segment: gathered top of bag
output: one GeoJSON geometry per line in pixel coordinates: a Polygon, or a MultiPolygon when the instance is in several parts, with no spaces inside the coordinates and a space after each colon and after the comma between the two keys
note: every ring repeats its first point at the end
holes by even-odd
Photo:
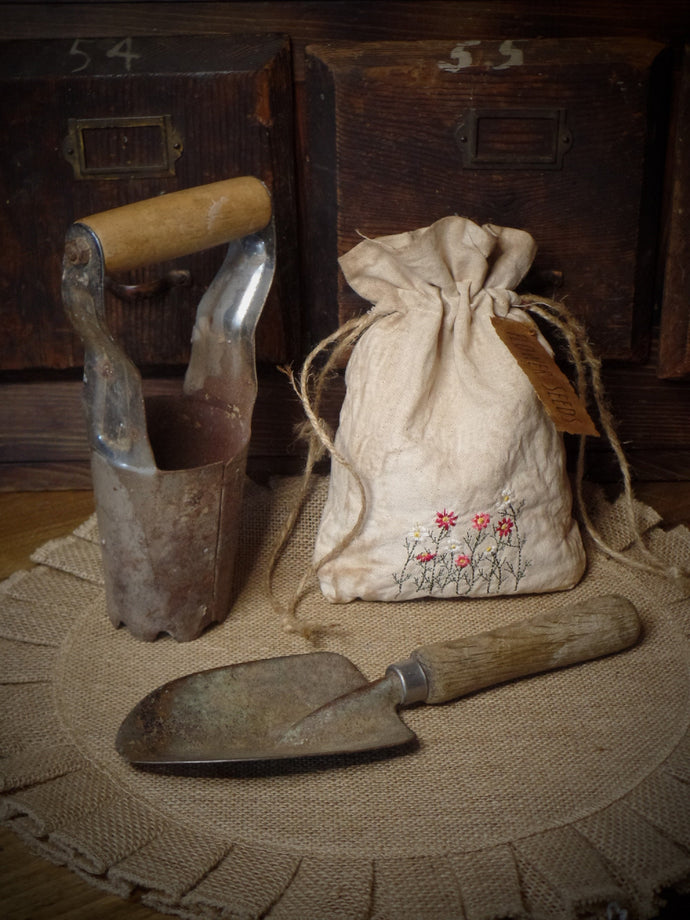
{"type": "Polygon", "coordinates": [[[340,259],[340,266],[349,284],[360,296],[384,310],[391,300],[400,308],[400,291],[413,291],[427,296],[432,288],[455,291],[459,285],[466,287],[470,299],[484,289],[509,290],[517,286],[531,266],[537,249],[534,239],[526,231],[489,225],[480,226],[465,218],[448,216],[427,227],[404,233],[371,239],[366,238],[340,259]]]}

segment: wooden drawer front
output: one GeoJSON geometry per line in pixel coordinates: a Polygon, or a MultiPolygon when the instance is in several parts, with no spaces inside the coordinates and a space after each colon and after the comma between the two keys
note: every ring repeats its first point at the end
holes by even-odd
{"type": "MultiPolygon", "coordinates": [[[[0,369],[65,368],[81,365],[81,347],[63,314],[60,289],[61,264],[65,231],[75,219],[133,201],[238,175],[249,174],[259,176],[272,189],[278,236],[278,269],[275,284],[257,333],[258,359],[278,361],[291,357],[297,345],[297,320],[288,309],[297,288],[290,57],[288,40],[279,36],[246,39],[236,36],[176,36],[5,42],[0,49],[0,234],[4,243],[0,270],[0,313],[4,335],[0,344],[0,369]]],[[[189,269],[191,285],[172,289],[166,295],[130,302],[108,294],[109,326],[139,367],[186,365],[195,306],[223,259],[225,246],[198,255],[144,269],[116,281],[136,284],[154,281],[172,269],[189,269]]]]}
{"type": "Polygon", "coordinates": [[[314,244],[310,297],[315,326],[323,335],[337,320],[331,313],[326,320],[325,305],[337,301],[340,320],[362,309],[362,304],[336,273],[335,258],[356,244],[361,234],[375,236],[419,228],[453,212],[475,220],[526,229],[534,235],[540,250],[528,286],[542,294],[562,298],[585,319],[593,339],[605,357],[640,360],[646,355],[651,321],[651,288],[657,218],[652,183],[658,172],[649,164],[650,91],[662,45],[644,40],[543,40],[338,44],[310,46],[307,63],[307,110],[310,153],[308,212],[314,244]]]}
{"type": "Polygon", "coordinates": [[[682,378],[690,375],[690,121],[690,45],[686,45],[683,51],[677,74],[674,113],[671,136],[668,215],[663,295],[660,336],[659,375],[663,378],[682,378]]]}

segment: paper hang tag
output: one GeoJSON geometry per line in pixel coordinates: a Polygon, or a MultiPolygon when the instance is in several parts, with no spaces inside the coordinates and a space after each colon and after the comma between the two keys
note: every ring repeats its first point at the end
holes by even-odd
{"type": "Polygon", "coordinates": [[[492,316],[492,323],[499,337],[506,346],[530,381],[557,430],[573,434],[600,436],[582,401],[575,391],[568,379],[541,344],[534,330],[524,323],[502,317],[492,316]]]}

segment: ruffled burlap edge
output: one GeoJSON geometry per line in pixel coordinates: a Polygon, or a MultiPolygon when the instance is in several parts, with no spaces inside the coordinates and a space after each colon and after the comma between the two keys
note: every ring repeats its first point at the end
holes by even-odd
{"type": "MultiPolygon", "coordinates": [[[[597,813],[565,826],[476,852],[409,858],[318,858],[285,851],[278,840],[274,849],[248,847],[199,831],[194,833],[139,801],[130,798],[80,753],[56,715],[52,674],[63,639],[83,605],[92,603],[102,590],[96,527],[93,518],[68,537],[45,545],[35,553],[36,569],[16,574],[0,586],[0,651],[4,665],[1,681],[4,750],[0,781],[0,819],[38,854],[73,871],[91,883],[124,898],[141,888],[142,902],[158,910],[196,919],[271,917],[275,920],[358,920],[542,918],[569,920],[589,916],[615,916],[612,905],[619,904],[641,920],[657,915],[663,889],[690,890],[690,735],[686,733],[671,754],[632,790],[597,813]],[[27,710],[41,715],[25,719],[27,710]]],[[[650,508],[637,507],[650,546],[667,558],[690,559],[690,531],[681,527],[664,533],[650,508]]],[[[686,637],[690,631],[690,601],[679,592],[673,608],[686,637]]],[[[623,512],[614,504],[600,521],[602,531],[623,512]]]]}

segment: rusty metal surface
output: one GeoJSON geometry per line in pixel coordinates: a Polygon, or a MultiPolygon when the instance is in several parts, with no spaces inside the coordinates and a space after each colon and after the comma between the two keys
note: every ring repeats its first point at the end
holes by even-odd
{"type": "Polygon", "coordinates": [[[66,312],[85,345],[84,396],[91,450],[93,480],[105,577],[108,616],[115,626],[125,625],[136,638],[149,641],[166,632],[178,641],[191,641],[212,623],[224,621],[230,610],[232,578],[253,409],[256,396],[255,329],[271,285],[275,262],[273,223],[264,230],[230,243],[223,265],[198,306],[189,365],[179,396],[143,400],[141,375],[107,330],[103,300],[105,271],[100,241],[87,225],[74,224],[67,236],[63,266],[63,296],[66,312]]]}
{"type": "Polygon", "coordinates": [[[213,622],[222,622],[229,613],[234,556],[244,480],[246,449],[229,463],[218,462],[193,469],[168,471],[156,469],[148,474],[110,464],[95,451],[92,455],[92,470],[105,579],[108,616],[114,626],[125,625],[136,638],[151,641],[164,632],[181,641],[191,641],[213,622]]]}
{"type": "Polygon", "coordinates": [[[333,700],[313,712],[289,728],[281,738],[278,749],[291,751],[291,756],[308,756],[318,754],[345,753],[398,746],[413,741],[417,737],[405,724],[397,713],[397,707],[402,701],[402,688],[398,676],[392,672],[383,678],[333,700]]]}
{"type": "Polygon", "coordinates": [[[396,744],[413,736],[394,712],[400,691],[382,687],[383,681],[370,685],[364,675],[344,656],[330,652],[318,652],[243,663],[204,671],[169,682],[144,698],[123,721],[115,745],[122,756],[135,763],[210,763],[308,756],[326,752],[344,752],[384,746],[391,736],[396,744]],[[382,736],[376,733],[382,724],[386,729],[382,736]],[[333,734],[329,742],[329,720],[333,734]],[[342,704],[339,699],[355,701],[342,704]]]}
{"type": "Polygon", "coordinates": [[[104,300],[105,272],[101,247],[98,238],[86,227],[73,224],[67,235],[63,262],[62,293],[66,314],[84,343],[84,403],[91,450],[98,453],[112,463],[136,469],[151,470],[156,466],[146,432],[146,420],[140,373],[109,332],[106,322],[104,300]]]}

